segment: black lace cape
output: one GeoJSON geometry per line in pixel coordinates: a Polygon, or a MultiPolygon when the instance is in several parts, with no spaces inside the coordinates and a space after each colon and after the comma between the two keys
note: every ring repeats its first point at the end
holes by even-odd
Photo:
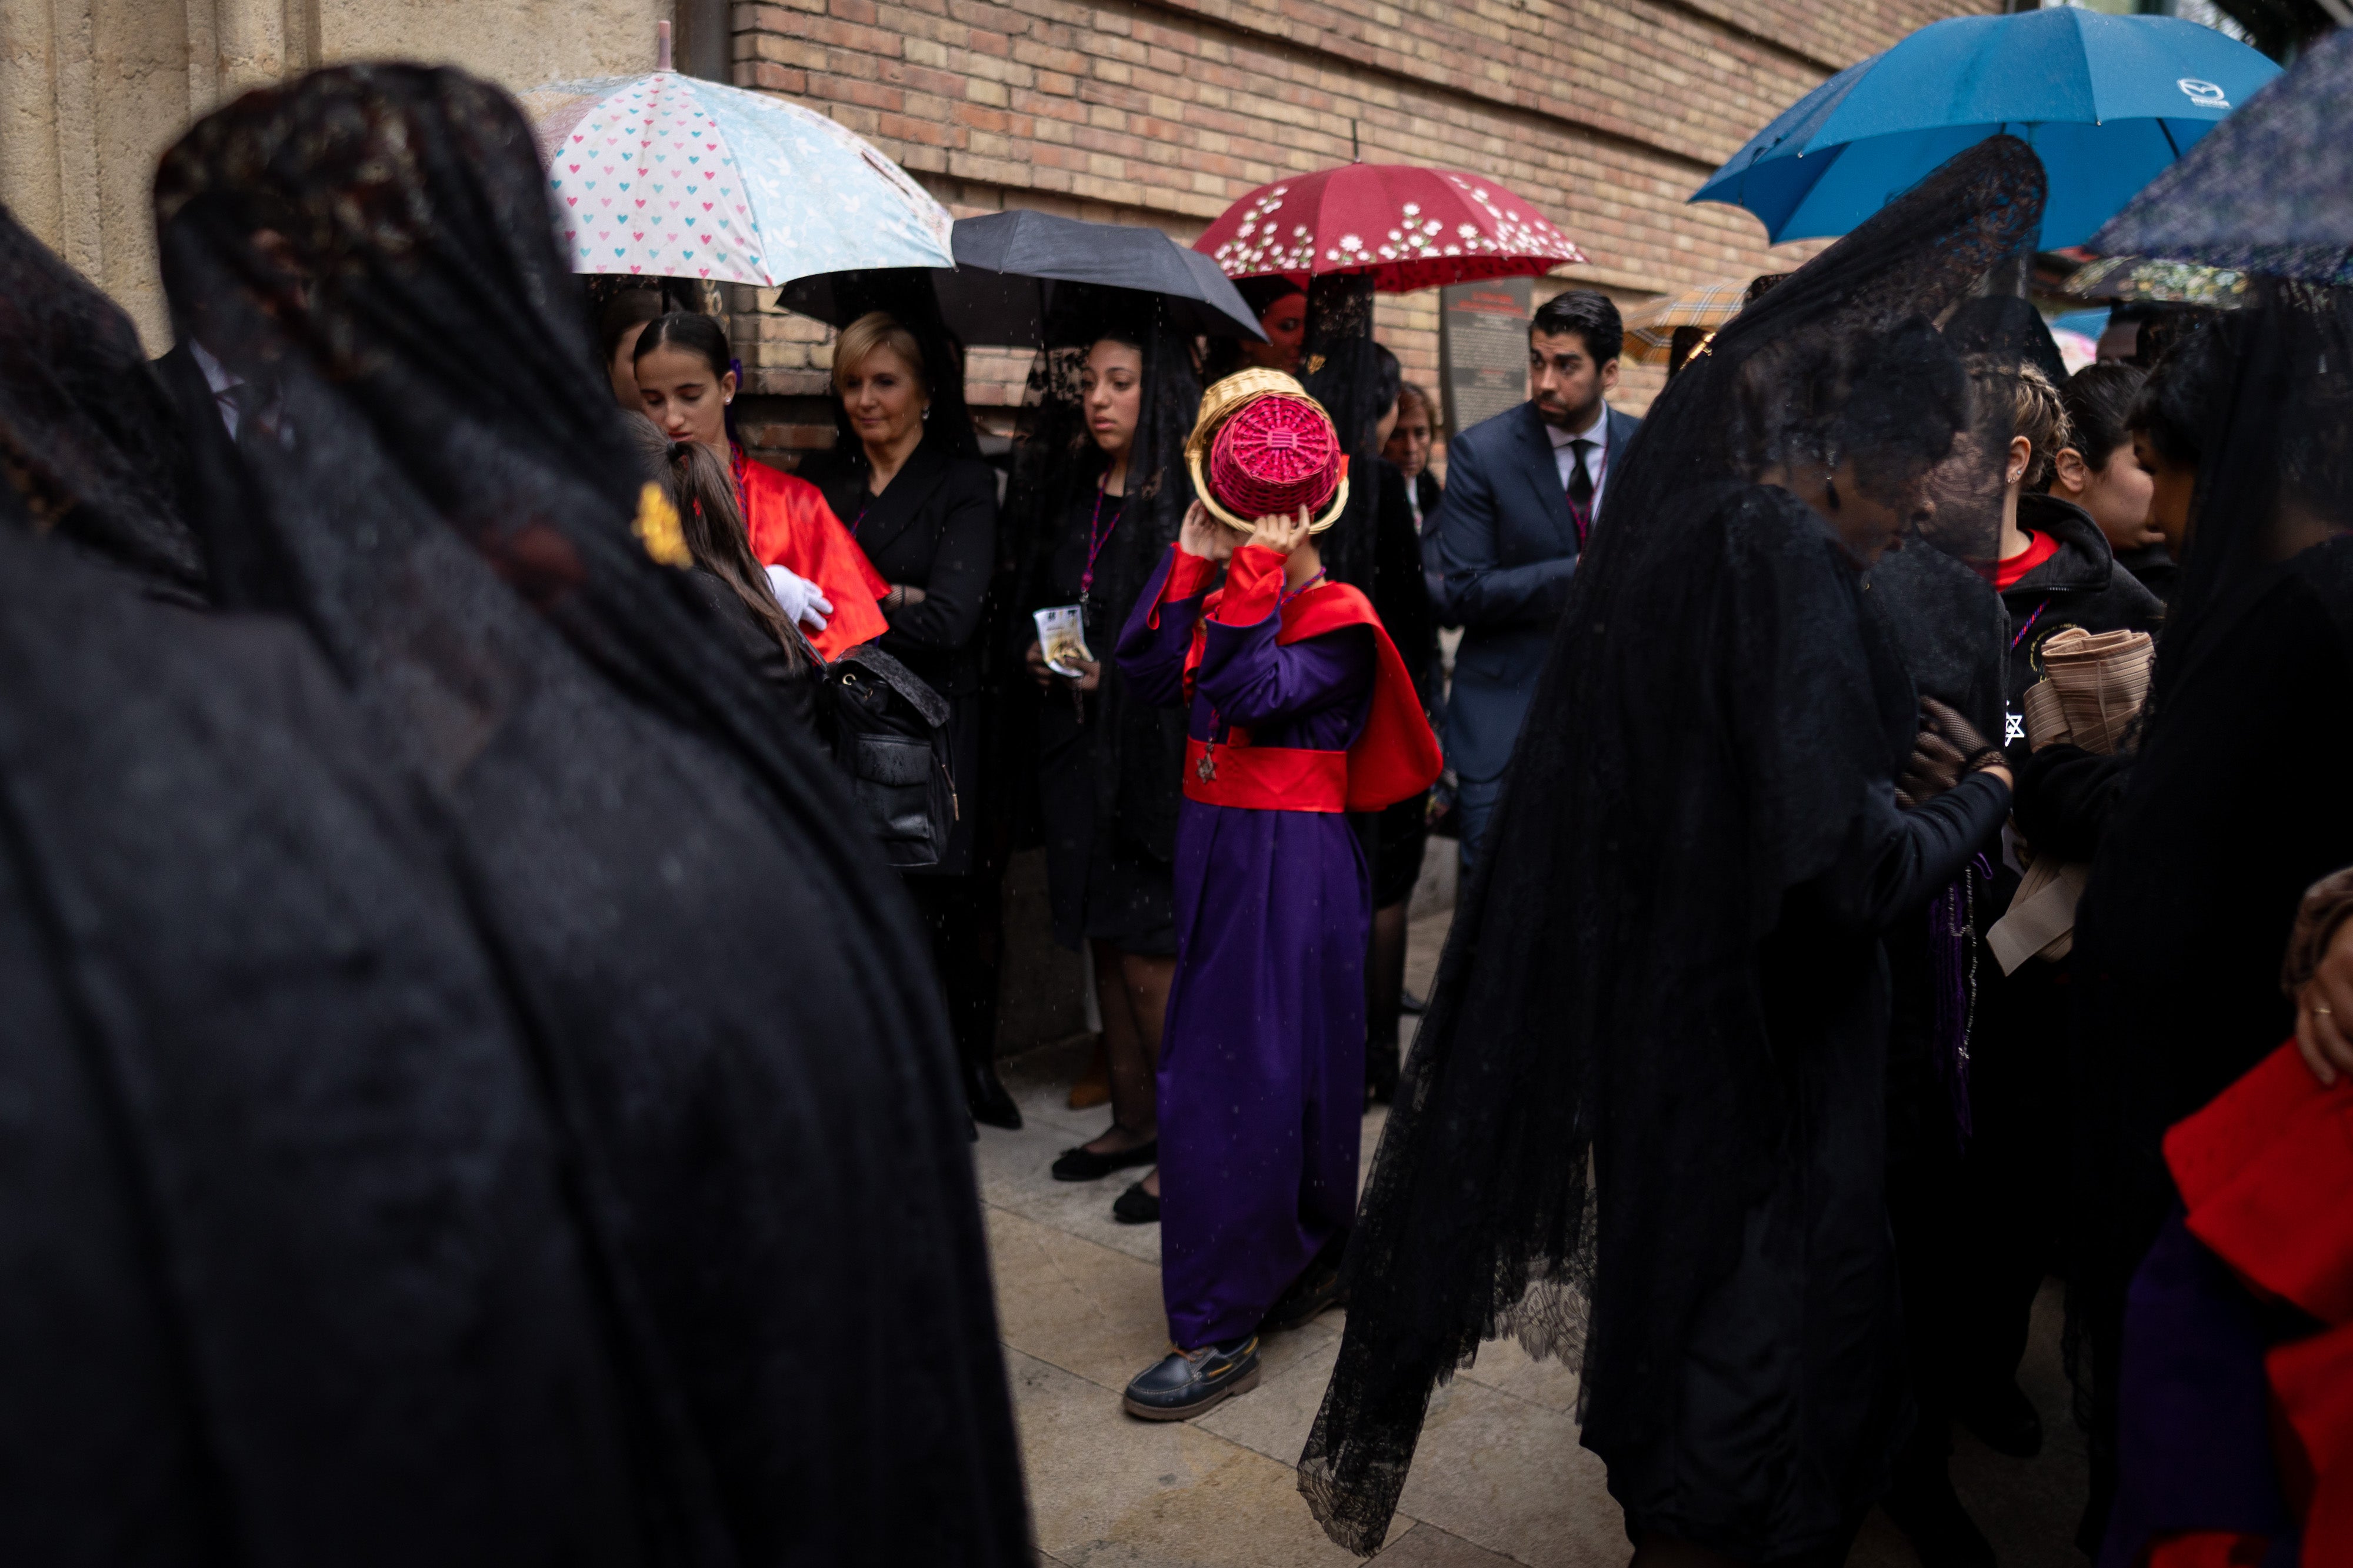
{"type": "Polygon", "coordinates": [[[175,321],[276,400],[271,427],[245,441],[241,467],[206,475],[198,521],[227,602],[289,616],[308,630],[477,899],[517,1013],[540,1046],[575,1147],[621,1351],[638,1495],[662,1556],[686,1562],[1010,1562],[1026,1559],[1026,1520],[962,1110],[939,1004],[912,910],[851,823],[855,807],[672,566],[660,531],[633,526],[641,479],[584,334],[581,293],[554,241],[544,180],[521,111],[499,90],[452,70],[353,66],[248,95],[201,121],[164,156],[156,186],[160,248],[175,321]]]}
{"type": "MultiPolygon", "coordinates": [[[[1786,1126],[1765,1052],[1755,954],[1788,890],[1822,870],[1894,754],[1856,625],[1852,585],[1831,575],[1820,523],[1787,493],[1745,481],[1778,462],[1854,460],[1889,482],[1942,460],[1967,415],[1957,361],[1927,322],[1974,291],[1985,272],[2031,234],[2042,195],[2042,169],[2021,142],[1999,137],[1963,154],[1750,307],[1662,395],[1613,479],[1612,516],[1576,575],[1552,657],[1533,700],[1482,870],[1464,892],[1351,1242],[1352,1302],[1339,1362],[1301,1462],[1301,1487],[1335,1542],[1366,1554],[1379,1546],[1404,1481],[1430,1392],[1486,1340],[1511,1332],[1536,1355],[1582,1354],[1581,1411],[1592,1446],[1641,1445],[1672,1418],[1672,1379],[1689,1312],[1736,1255],[1741,1217],[1772,1173],[1786,1126]],[[1842,354],[1868,370],[1824,373],[1842,354]]],[[[1954,553],[1991,559],[1983,516],[1928,520],[1954,553]]]]}

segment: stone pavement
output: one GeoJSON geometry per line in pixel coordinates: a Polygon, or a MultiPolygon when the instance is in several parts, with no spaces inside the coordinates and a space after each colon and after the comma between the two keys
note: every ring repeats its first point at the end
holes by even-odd
{"type": "MultiPolygon", "coordinates": [[[[1005,1064],[1026,1121],[1019,1133],[982,1128],[976,1155],[1040,1563],[1076,1568],[1344,1568],[1356,1560],[1325,1540],[1296,1490],[1293,1467],[1336,1354],[1342,1312],[1266,1342],[1261,1384],[1190,1423],[1145,1423],[1121,1412],[1119,1390],[1166,1346],[1158,1283],[1158,1227],[1119,1226],[1108,1211],[1133,1172],[1093,1184],[1057,1184],[1047,1173],[1055,1154],[1107,1126],[1106,1111],[1070,1112],[1062,1096],[1083,1055],[1078,1047],[1048,1047],[1005,1064]]],[[[1630,1552],[1598,1460],[1577,1444],[1574,1370],[1531,1360],[1510,1342],[1493,1343],[1436,1395],[1392,1533],[1376,1561],[1391,1568],[1605,1568],[1626,1563],[1630,1552]]],[[[2044,1293],[2024,1379],[2052,1439],[2040,1460],[2011,1461],[1959,1436],[1957,1483],[2008,1568],[2081,1568],[2071,1542],[2084,1466],[2058,1363],[2056,1292],[2044,1293]]],[[[1907,1568],[1917,1560],[1883,1517],[1873,1515],[1850,1562],[1857,1568],[1907,1568]]],[[[1425,994],[1449,915],[1441,910],[1414,922],[1409,987],[1425,994]]],[[[1366,1117],[1363,1145],[1368,1169],[1384,1116],[1366,1117]]]]}

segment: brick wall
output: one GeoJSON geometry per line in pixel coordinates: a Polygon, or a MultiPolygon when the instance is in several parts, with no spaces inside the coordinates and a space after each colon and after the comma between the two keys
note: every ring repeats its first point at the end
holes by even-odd
{"type": "MultiPolygon", "coordinates": [[[[734,79],[811,104],[876,142],[960,216],[1018,205],[1162,228],[1187,243],[1238,195],[1282,175],[1362,159],[1459,166],[1501,181],[1563,226],[1592,260],[1538,282],[1539,295],[1577,283],[1601,288],[1627,305],[1704,280],[1787,268],[1812,246],[1764,247],[1760,224],[1734,208],[1686,206],[1683,197],[1757,128],[1830,74],[1945,15],[2000,9],[1998,0],[1844,0],[1836,6],[1774,0],[1159,0],[1090,5],[1069,0],[764,0],[734,5],[734,79]]],[[[819,435],[828,333],[734,290],[735,330],[769,447],[811,445],[819,435]]],[[[1435,293],[1381,297],[1377,330],[1417,381],[1433,383],[1437,351],[1435,293]]],[[[1001,410],[1018,400],[1026,356],[975,355],[970,393],[976,408],[1001,410]]],[[[1659,384],[1656,373],[1630,366],[1623,400],[1639,409],[1659,384]]]]}

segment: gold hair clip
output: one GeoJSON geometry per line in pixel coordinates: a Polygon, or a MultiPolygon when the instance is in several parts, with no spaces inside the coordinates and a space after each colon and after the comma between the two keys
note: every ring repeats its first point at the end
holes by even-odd
{"type": "Polygon", "coordinates": [[[639,503],[631,529],[650,559],[665,566],[682,568],[691,567],[693,560],[685,542],[678,512],[658,484],[649,480],[641,489],[639,503]]]}

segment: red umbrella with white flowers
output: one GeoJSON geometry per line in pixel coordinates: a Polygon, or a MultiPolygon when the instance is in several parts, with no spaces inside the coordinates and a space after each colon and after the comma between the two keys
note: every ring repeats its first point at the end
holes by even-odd
{"type": "Polygon", "coordinates": [[[1493,181],[1448,169],[1354,163],[1263,185],[1233,204],[1194,245],[1233,278],[1282,274],[1303,285],[1312,275],[1369,272],[1381,291],[1401,292],[1482,279],[1539,275],[1558,265],[1588,260],[1565,233],[1517,196],[1493,181]]]}

